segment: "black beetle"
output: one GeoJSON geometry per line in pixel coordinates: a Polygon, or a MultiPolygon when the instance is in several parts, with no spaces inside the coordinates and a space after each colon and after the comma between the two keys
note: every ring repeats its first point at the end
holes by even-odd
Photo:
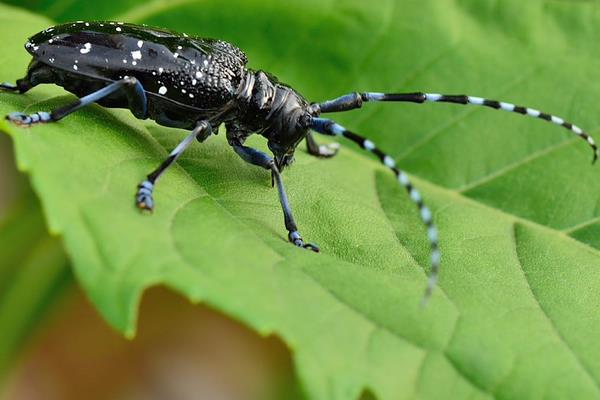
{"type": "Polygon", "coordinates": [[[302,139],[306,140],[309,153],[319,157],[330,157],[336,154],[338,148],[335,144],[327,146],[316,144],[311,131],[328,135],[345,137],[378,156],[382,163],[392,170],[419,210],[422,221],[426,226],[431,249],[431,272],[424,299],[428,299],[437,280],[440,257],[437,232],[431,213],[405,173],[398,168],[394,160],[376,147],[374,143],[348,130],[331,120],[318,117],[321,113],[340,112],[362,107],[363,102],[382,101],[423,103],[428,102],[446,102],[462,104],[480,105],[543,119],[564,127],[588,142],[594,153],[594,162],[598,156],[598,149],[593,139],[580,128],[557,117],[526,107],[465,95],[445,95],[433,93],[353,93],[320,103],[310,103],[294,90],[266,72],[246,69],[247,57],[240,49],[224,41],[194,37],[165,30],[118,22],[90,22],[78,21],[48,28],[30,38],[25,47],[33,57],[25,78],[17,80],[15,85],[7,83],[0,84],[1,90],[24,93],[39,84],[50,83],[56,84],[79,97],[77,101],[57,110],[32,114],[10,113],[7,120],[22,126],[56,121],[85,106],[95,102],[107,107],[127,108],[139,119],[151,118],[161,125],[191,130],[190,134],[171,152],[167,159],[138,186],[135,204],[142,209],[152,210],[154,206],[152,194],[156,181],[194,140],[203,141],[225,123],[227,140],[237,154],[247,162],[271,171],[273,184],[277,186],[289,240],[297,246],[319,252],[317,245],[304,242],[296,227],[280,175],[281,171],[293,161],[294,151],[302,139]],[[266,138],[274,157],[244,145],[246,138],[256,132],[266,138]]]}

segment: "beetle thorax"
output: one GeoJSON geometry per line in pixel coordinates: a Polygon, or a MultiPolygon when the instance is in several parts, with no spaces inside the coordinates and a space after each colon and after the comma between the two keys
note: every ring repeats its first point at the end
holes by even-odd
{"type": "Polygon", "coordinates": [[[261,71],[248,71],[248,72],[238,91],[239,114],[238,119],[239,129],[254,133],[258,133],[268,139],[269,148],[277,156],[288,154],[290,162],[296,145],[305,137],[310,121],[310,106],[304,98],[291,88],[278,82],[276,78],[261,71]]]}

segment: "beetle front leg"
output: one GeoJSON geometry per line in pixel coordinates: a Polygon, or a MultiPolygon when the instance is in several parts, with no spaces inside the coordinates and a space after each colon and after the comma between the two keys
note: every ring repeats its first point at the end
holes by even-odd
{"type": "Polygon", "coordinates": [[[283,211],[285,227],[288,231],[288,240],[296,246],[319,252],[319,247],[311,243],[305,243],[299,232],[293,217],[292,212],[282,180],[281,175],[273,159],[266,154],[253,148],[241,145],[232,145],[235,152],[245,161],[253,165],[259,166],[264,168],[270,170],[272,174],[272,178],[277,186],[281,206],[283,211]]]}
{"type": "Polygon", "coordinates": [[[307,149],[308,153],[314,156],[322,158],[328,158],[332,157],[336,155],[340,147],[338,143],[333,143],[325,145],[319,145],[314,138],[311,132],[306,133],[306,139],[307,149]]]}
{"type": "Polygon", "coordinates": [[[154,207],[153,192],[154,187],[157,180],[174,161],[176,161],[186,148],[193,142],[196,137],[210,135],[212,128],[208,121],[200,121],[197,125],[184,140],[179,143],[171,152],[165,161],[162,162],[160,166],[148,175],[146,180],[139,184],[135,197],[136,205],[139,209],[152,211],[154,207]]]}

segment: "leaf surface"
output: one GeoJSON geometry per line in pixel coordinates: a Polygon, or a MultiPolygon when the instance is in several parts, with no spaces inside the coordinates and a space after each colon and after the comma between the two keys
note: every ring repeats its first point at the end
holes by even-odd
{"type": "MultiPolygon", "coordinates": [[[[341,123],[369,137],[391,153],[412,176],[436,215],[443,255],[440,285],[427,309],[417,307],[425,282],[427,243],[415,210],[393,178],[371,158],[345,146],[335,160],[317,160],[298,150],[297,161],[284,178],[302,235],[323,248],[319,256],[288,245],[277,199],[265,171],[246,165],[229,149],[221,134],[204,144],[195,144],[157,185],[155,214],[142,216],[133,207],[134,186],[165,157],[185,133],[137,121],[127,112],[90,107],[56,124],[21,130],[0,122],[14,140],[20,167],[29,172],[53,232],[61,234],[78,278],[101,313],[115,327],[133,336],[137,304],[145,287],[166,284],[193,300],[205,302],[265,334],[278,334],[290,347],[309,399],[345,399],[357,397],[366,387],[379,398],[600,398],[600,350],[594,339],[600,332],[600,316],[595,312],[600,300],[599,171],[589,165],[589,149],[569,133],[539,121],[479,108],[450,105],[370,104],[361,110],[338,116],[341,123]]],[[[596,132],[599,64],[596,60],[600,7],[596,2],[384,1],[377,5],[348,1],[288,3],[238,0],[226,3],[214,1],[124,2],[88,15],[83,2],[72,1],[60,12],[48,13],[57,20],[110,18],[170,27],[187,33],[230,40],[248,52],[252,67],[268,69],[315,102],[355,90],[461,92],[523,104],[556,113],[596,132]]],[[[19,43],[50,22],[13,9],[3,9],[1,30],[14,36],[0,62],[3,79],[22,77],[28,58],[19,43]]],[[[0,95],[0,112],[51,109],[72,100],[55,87],[43,87],[22,96],[0,95]]],[[[265,149],[259,137],[249,143],[265,149]]]]}

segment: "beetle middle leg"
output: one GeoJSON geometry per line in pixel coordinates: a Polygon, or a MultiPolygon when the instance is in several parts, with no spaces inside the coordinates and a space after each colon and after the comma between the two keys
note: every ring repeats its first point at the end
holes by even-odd
{"type": "Polygon", "coordinates": [[[138,118],[145,118],[147,113],[147,101],[144,89],[137,79],[130,77],[112,83],[99,90],[85,96],[70,104],[50,112],[41,111],[31,114],[27,114],[19,112],[14,112],[9,114],[6,119],[20,126],[29,126],[38,123],[44,123],[55,122],[84,107],[116,93],[121,93],[127,98],[129,107],[132,113],[138,118]]]}
{"type": "Polygon", "coordinates": [[[292,212],[282,180],[281,175],[273,159],[266,154],[256,149],[238,144],[233,144],[232,146],[235,152],[245,161],[251,164],[270,170],[274,181],[277,186],[280,203],[283,210],[285,227],[288,231],[288,238],[290,242],[299,247],[302,247],[319,253],[319,247],[311,243],[305,243],[299,232],[293,217],[292,212]]]}
{"type": "Polygon", "coordinates": [[[146,176],[148,178],[138,185],[138,189],[135,198],[137,207],[143,210],[147,210],[152,211],[154,206],[153,193],[154,186],[157,180],[165,171],[172,164],[197,137],[208,136],[212,131],[212,125],[207,121],[204,120],[199,122],[195,128],[191,131],[189,135],[184,138],[171,152],[165,161],[163,161],[159,167],[146,176]]]}

